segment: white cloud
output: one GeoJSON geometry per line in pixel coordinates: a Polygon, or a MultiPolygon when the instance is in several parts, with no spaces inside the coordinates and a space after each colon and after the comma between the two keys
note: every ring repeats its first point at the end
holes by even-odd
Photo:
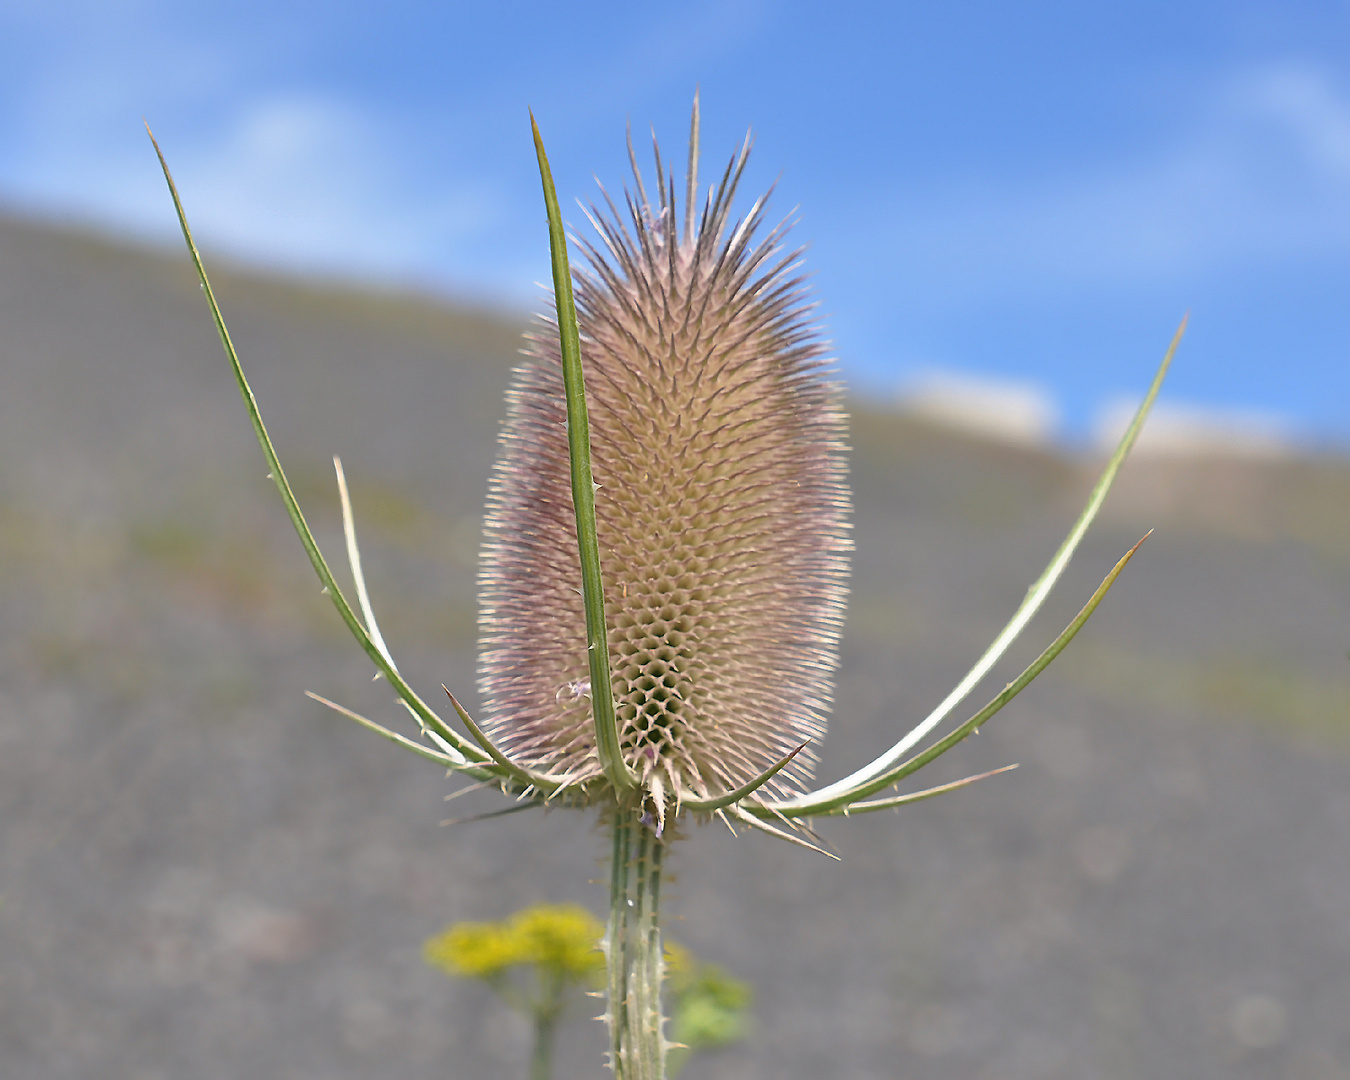
{"type": "MultiPolygon", "coordinates": [[[[152,117],[200,243],[248,260],[307,271],[434,280],[452,251],[490,233],[503,216],[502,199],[480,175],[448,180],[416,174],[418,164],[396,146],[397,133],[365,111],[338,99],[316,95],[281,94],[244,101],[213,121],[189,125],[171,114],[163,127],[152,117]]],[[[123,107],[115,122],[102,114],[65,115],[61,128],[41,129],[0,175],[10,200],[42,212],[71,216],[173,241],[178,230],[150,145],[123,107]]]]}
{"type": "MultiPolygon", "coordinates": [[[[1276,459],[1287,457],[1294,453],[1296,445],[1288,419],[1272,413],[1160,402],[1153,410],[1141,431],[1133,452],[1134,457],[1230,457],[1276,459]]],[[[1099,411],[1094,428],[1094,443],[1103,453],[1112,451],[1124,433],[1137,408],[1137,402],[1118,400],[1107,404],[1099,411]]]]}
{"type": "Polygon", "coordinates": [[[312,97],[277,97],[251,104],[232,121],[224,135],[190,153],[184,164],[193,174],[192,211],[204,234],[253,258],[300,266],[396,273],[419,267],[425,270],[448,244],[492,228],[502,213],[498,201],[484,184],[450,181],[431,194],[410,179],[375,121],[343,103],[312,97]]]}
{"type": "MultiPolygon", "coordinates": [[[[457,147],[465,118],[438,116],[440,143],[431,151],[417,118],[381,106],[364,107],[332,90],[295,88],[296,79],[256,76],[268,46],[204,32],[201,22],[162,0],[58,0],[42,11],[0,0],[0,37],[12,34],[4,49],[22,60],[0,74],[0,200],[10,206],[175,242],[176,222],[140,119],[147,117],[164,147],[200,241],[247,260],[302,270],[435,282],[445,278],[492,246],[492,230],[504,216],[501,189],[465,150],[448,179],[428,166],[446,146],[457,147]]],[[[281,37],[296,37],[297,15],[281,12],[281,37]]],[[[495,282],[488,282],[478,292],[488,297],[495,282]]]]}
{"type": "Polygon", "coordinates": [[[930,369],[916,374],[901,387],[899,402],[902,409],[935,423],[975,433],[988,438],[1020,445],[1038,445],[1050,442],[1059,427],[1059,410],[1047,390],[1033,383],[992,379],[968,374],[930,369]]]}

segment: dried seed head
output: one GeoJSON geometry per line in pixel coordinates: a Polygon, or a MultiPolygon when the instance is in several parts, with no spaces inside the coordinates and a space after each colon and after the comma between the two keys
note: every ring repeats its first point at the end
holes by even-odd
{"type": "MultiPolygon", "coordinates": [[[[575,275],[591,432],[597,519],[614,696],[624,756],[658,806],[668,797],[716,795],[746,782],[806,740],[823,736],[836,665],[850,551],[843,412],[810,311],[796,252],[783,251],[783,225],[755,244],[765,199],[734,225],[729,212],[748,153],[748,139],[695,221],[696,183],[690,182],[684,236],[677,237],[674,181],[663,176],[657,151],[658,205],[650,205],[635,163],[636,194],[626,195],[627,224],[606,195],[610,215],[593,214],[605,253],[583,242],[590,268],[575,275]]],[[[488,500],[480,574],[480,679],[490,736],[520,765],[574,777],[578,791],[594,791],[601,773],[595,749],[562,379],[556,329],[528,335],[527,361],[514,375],[488,500]]],[[[807,750],[768,785],[780,795],[803,785],[814,765],[807,750]]]]}

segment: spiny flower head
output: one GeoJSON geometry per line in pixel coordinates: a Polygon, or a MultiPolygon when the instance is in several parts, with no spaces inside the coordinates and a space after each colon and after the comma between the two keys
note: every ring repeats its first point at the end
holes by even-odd
{"type": "MultiPolygon", "coordinates": [[[[800,272],[800,252],[783,249],[784,225],[757,240],[765,199],[735,222],[730,210],[748,155],[748,140],[697,214],[697,140],[692,141],[683,236],[677,225],[674,180],[663,175],[657,150],[657,201],[652,206],[634,161],[635,193],[625,193],[626,216],[605,196],[609,213],[591,212],[602,244],[580,243],[590,265],[576,274],[577,308],[585,372],[610,667],[622,755],[661,814],[667,798],[715,796],[745,783],[824,730],[837,658],[850,550],[843,413],[800,272]]],[[[490,738],[519,765],[567,778],[575,798],[589,799],[604,787],[595,744],[560,353],[554,323],[527,337],[526,362],[514,375],[488,500],[480,572],[480,677],[490,738]]],[[[779,795],[794,790],[810,776],[810,747],[767,785],[779,795]]]]}

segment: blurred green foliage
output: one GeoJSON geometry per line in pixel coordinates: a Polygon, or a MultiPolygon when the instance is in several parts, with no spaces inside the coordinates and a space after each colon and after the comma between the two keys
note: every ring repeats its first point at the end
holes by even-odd
{"type": "Polygon", "coordinates": [[[666,945],[667,990],[670,998],[670,1035],[672,1046],[667,1058],[667,1074],[673,1076],[686,1062],[691,1052],[725,1046],[743,1039],[747,1031],[747,1012],[753,997],[751,988],[716,965],[700,962],[686,949],[673,942],[666,945]]]}

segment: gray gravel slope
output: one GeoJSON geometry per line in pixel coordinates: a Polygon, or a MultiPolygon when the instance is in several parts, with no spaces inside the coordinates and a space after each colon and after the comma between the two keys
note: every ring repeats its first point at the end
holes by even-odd
{"type": "MultiPolygon", "coordinates": [[[[320,596],[271,489],[186,260],[0,218],[0,1028],[0,1076],[14,1080],[524,1076],[523,1025],[479,986],[449,981],[421,964],[420,942],[451,919],[489,918],[534,901],[579,901],[601,911],[604,839],[585,816],[554,811],[441,829],[448,783],[437,770],[343,723],[300,695],[311,688],[394,723],[398,715],[320,596]]],[[[756,985],[754,1034],[746,1044],[694,1061],[686,1075],[731,1078],[1350,1078],[1350,466],[1323,461],[1133,465],[1054,601],[981,694],[999,686],[1055,633],[1122,551],[1150,526],[1158,529],[1089,628],[1036,686],[930,774],[935,782],[1016,761],[1020,770],[908,811],[824,824],[842,864],[764,838],[704,829],[675,849],[670,933],[756,985]]],[[[442,680],[472,701],[476,518],[520,326],[425,300],[220,271],[220,296],[280,449],[328,551],[341,551],[328,459],[342,453],[365,537],[367,570],[387,636],[414,684],[430,694],[442,680]]],[[[938,700],[1006,617],[1067,528],[1090,483],[1090,463],[981,444],[861,406],[854,422],[858,555],[839,700],[821,771],[829,780],[865,761],[938,700]]],[[[603,1034],[583,1005],[562,1038],[558,1076],[599,1076],[603,1034]]],[[[499,805],[479,794],[451,805],[467,814],[499,805]]]]}

